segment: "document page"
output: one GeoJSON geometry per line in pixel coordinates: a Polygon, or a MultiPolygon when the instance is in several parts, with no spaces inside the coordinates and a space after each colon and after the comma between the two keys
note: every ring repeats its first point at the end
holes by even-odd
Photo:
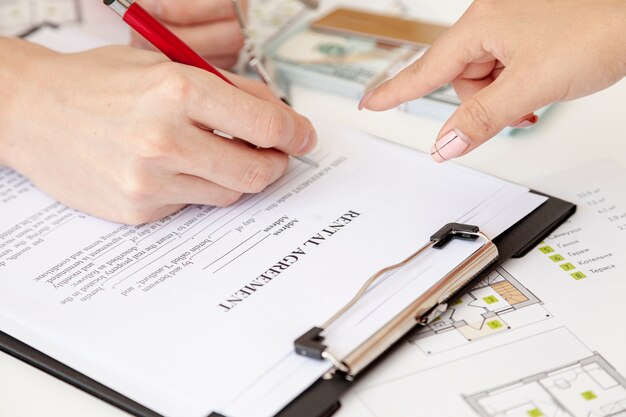
{"type": "MultiPolygon", "coordinates": [[[[258,195],[248,195],[231,207],[190,206],[157,222],[134,227],[102,221],[69,208],[49,198],[16,172],[0,167],[0,329],[106,385],[164,415],[199,417],[217,411],[231,417],[273,415],[328,369],[328,363],[295,356],[292,341],[313,326],[321,324],[347,302],[372,273],[409,255],[445,223],[467,219],[477,220],[491,238],[545,201],[522,187],[457,166],[433,164],[427,155],[353,131],[328,126],[317,122],[321,143],[313,157],[321,164],[317,169],[294,160],[283,178],[258,195]]],[[[409,269],[389,277],[328,334],[328,342],[339,355],[348,353],[382,324],[479,247],[480,243],[457,241],[420,259],[409,269]]]]}
{"type": "Polygon", "coordinates": [[[89,34],[79,27],[66,27],[56,28],[47,26],[40,29],[31,34],[26,39],[30,41],[62,53],[68,53],[77,52],[109,45],[111,42],[89,34]]]}
{"type": "Polygon", "coordinates": [[[417,409],[421,415],[501,417],[530,416],[568,416],[577,417],[626,415],[626,328],[622,321],[626,315],[626,282],[624,278],[626,253],[626,170],[614,161],[600,161],[533,181],[532,187],[578,204],[577,212],[525,257],[508,261],[451,306],[448,311],[424,329],[411,335],[403,346],[358,383],[342,401],[342,409],[335,417],[403,417],[415,415],[417,409]],[[414,399],[416,390],[420,393],[419,403],[414,399]]]}

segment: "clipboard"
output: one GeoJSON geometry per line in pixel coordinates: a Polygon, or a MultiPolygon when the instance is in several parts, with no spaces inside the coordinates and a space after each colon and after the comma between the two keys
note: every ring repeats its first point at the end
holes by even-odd
{"type": "MultiPolygon", "coordinates": [[[[458,296],[469,289],[508,259],[522,257],[538,244],[576,211],[575,204],[531,190],[535,194],[545,195],[549,199],[528,215],[488,244],[490,254],[481,259],[485,264],[477,264],[473,274],[467,275],[461,286],[447,293],[447,297],[458,296]],[[492,257],[494,248],[497,252],[497,259],[492,257]]],[[[328,374],[318,380],[283,409],[274,417],[331,417],[340,407],[341,396],[358,380],[378,364],[384,361],[404,339],[407,333],[420,324],[416,319],[410,329],[405,329],[391,341],[387,339],[384,346],[377,348],[375,357],[363,363],[362,369],[350,376],[351,369],[340,369],[345,360],[336,358],[329,358],[337,361],[336,371],[328,374]]],[[[136,402],[18,340],[0,331],[0,350],[106,402],[137,417],[164,417],[136,402]]],[[[449,238],[453,230],[439,235],[438,239],[449,238]]],[[[439,243],[435,239],[426,244],[423,249],[439,243]]],[[[213,412],[207,417],[228,417],[213,412]]],[[[435,304],[427,314],[432,315],[437,312],[435,304]]],[[[471,229],[469,233],[478,233],[477,229],[471,229]]],[[[461,228],[461,234],[469,231],[461,228]]],[[[469,235],[460,237],[475,238],[469,235]]]]}

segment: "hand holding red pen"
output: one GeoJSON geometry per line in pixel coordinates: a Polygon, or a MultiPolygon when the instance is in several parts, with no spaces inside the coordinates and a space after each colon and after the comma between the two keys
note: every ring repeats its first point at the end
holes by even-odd
{"type": "MultiPolygon", "coordinates": [[[[139,4],[133,0],[103,0],[104,4],[108,6],[121,17],[123,21],[166,56],[174,62],[202,69],[212,74],[233,87],[238,87],[229,78],[200,55],[169,29],[160,22],[139,4]]],[[[300,161],[317,168],[317,163],[308,157],[292,154],[300,161]]],[[[242,12],[241,8],[237,2],[234,6],[241,27],[242,12]]],[[[279,97],[285,104],[289,104],[285,97],[279,97]]],[[[230,136],[238,137],[232,132],[225,131],[230,136]]],[[[269,82],[268,77],[262,77],[265,82],[269,82]]]]}
{"type": "Polygon", "coordinates": [[[0,163],[16,170],[30,179],[41,189],[67,205],[108,220],[132,224],[137,224],[159,219],[178,210],[188,204],[229,205],[246,193],[259,192],[280,177],[286,169],[289,155],[304,155],[315,147],[316,135],[309,121],[284,105],[263,84],[228,74],[239,88],[235,88],[204,70],[171,62],[161,54],[122,46],[108,47],[77,54],[60,54],[20,40],[0,38],[0,63],[2,107],[0,111],[0,163]],[[228,140],[213,134],[208,129],[230,132],[244,141],[228,140]],[[25,123],[24,114],[33,123],[25,123]]]}

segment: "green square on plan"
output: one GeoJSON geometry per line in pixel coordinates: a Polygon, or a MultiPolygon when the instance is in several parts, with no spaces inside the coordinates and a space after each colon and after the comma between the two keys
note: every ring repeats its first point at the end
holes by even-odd
{"type": "Polygon", "coordinates": [[[548,257],[554,262],[560,262],[565,260],[565,258],[559,254],[555,254],[548,257]]]}
{"type": "Polygon", "coordinates": [[[575,279],[578,280],[586,278],[587,276],[583,273],[579,271],[576,272],[572,273],[571,272],[570,276],[575,279]]]}
{"type": "Polygon", "coordinates": [[[495,330],[503,327],[503,324],[498,320],[491,320],[493,321],[489,321],[486,323],[488,327],[495,330]]]}
{"type": "Polygon", "coordinates": [[[589,401],[597,398],[593,391],[585,391],[580,394],[585,400],[589,401]]]}
{"type": "Polygon", "coordinates": [[[565,271],[569,271],[575,269],[575,266],[572,264],[568,262],[568,263],[561,264],[560,267],[565,271]]]}
{"type": "Polygon", "coordinates": [[[546,254],[554,252],[554,249],[552,247],[548,246],[543,246],[545,247],[540,247],[539,249],[542,253],[546,254]]]}
{"type": "Polygon", "coordinates": [[[487,304],[491,304],[495,303],[499,301],[499,299],[493,295],[488,295],[490,296],[483,297],[483,299],[487,304]]]}
{"type": "Polygon", "coordinates": [[[529,417],[541,417],[545,415],[537,408],[533,408],[535,409],[528,410],[527,413],[529,417]]]}

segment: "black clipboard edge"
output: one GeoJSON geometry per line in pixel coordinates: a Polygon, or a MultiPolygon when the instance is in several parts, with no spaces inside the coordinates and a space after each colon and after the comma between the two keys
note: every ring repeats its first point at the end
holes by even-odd
{"type": "Polygon", "coordinates": [[[159,414],[132,400],[60,362],[3,332],[0,332],[0,351],[1,351],[34,367],[83,391],[118,408],[135,416],[148,417],[164,417],[159,414]]]}
{"type": "MultiPolygon", "coordinates": [[[[577,207],[573,204],[537,191],[531,190],[534,193],[549,198],[546,202],[532,213],[517,224],[507,233],[494,240],[498,247],[509,248],[516,246],[514,242],[523,243],[518,246],[516,251],[509,256],[505,254],[506,258],[520,258],[524,256],[543,241],[547,237],[576,212],[577,207]],[[555,214],[554,218],[549,218],[548,213],[555,214]],[[532,214],[538,212],[536,216],[532,214]]],[[[504,253],[500,250],[501,255],[504,253]]]]}
{"type": "MultiPolygon", "coordinates": [[[[540,192],[532,191],[537,194],[547,196],[548,200],[508,230],[494,240],[500,254],[499,260],[488,268],[467,286],[466,290],[507,260],[513,257],[521,257],[545,238],[576,211],[576,205],[560,199],[548,196],[540,192]]],[[[134,401],[16,339],[0,331],[0,350],[39,369],[120,409],[138,417],[163,417],[163,416],[134,401]]],[[[320,379],[278,413],[275,417],[331,417],[340,407],[339,398],[354,384],[340,377],[330,380],[320,379]]],[[[361,375],[366,375],[368,371],[389,356],[405,339],[401,338],[398,342],[369,366],[361,375]]],[[[213,412],[209,417],[225,417],[213,412]]]]}

